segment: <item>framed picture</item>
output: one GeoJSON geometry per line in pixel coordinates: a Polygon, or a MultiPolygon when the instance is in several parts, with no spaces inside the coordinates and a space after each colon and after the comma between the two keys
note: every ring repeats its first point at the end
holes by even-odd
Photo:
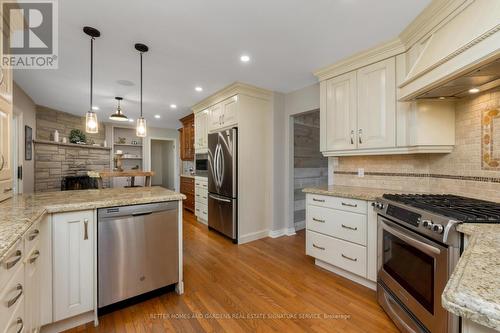
{"type": "Polygon", "coordinates": [[[32,128],[28,126],[25,126],[25,160],[32,160],[32,147],[33,143],[32,136],[32,128]]]}

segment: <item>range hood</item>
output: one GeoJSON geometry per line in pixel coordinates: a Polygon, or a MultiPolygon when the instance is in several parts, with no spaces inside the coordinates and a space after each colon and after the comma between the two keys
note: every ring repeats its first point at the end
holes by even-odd
{"type": "Polygon", "coordinates": [[[409,71],[403,83],[399,85],[399,101],[406,101],[427,98],[459,98],[467,95],[472,88],[487,90],[500,85],[500,0],[473,0],[465,2],[444,22],[437,26],[433,32],[421,41],[412,46],[408,52],[409,71]]]}
{"type": "Polygon", "coordinates": [[[489,90],[500,86],[500,57],[486,64],[458,76],[441,85],[440,85],[416,96],[416,99],[450,99],[466,97],[472,93],[475,93],[489,90]]]}

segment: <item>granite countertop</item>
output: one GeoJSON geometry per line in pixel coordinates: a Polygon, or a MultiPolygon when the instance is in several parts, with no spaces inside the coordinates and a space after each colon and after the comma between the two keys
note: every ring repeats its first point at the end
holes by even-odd
{"type": "Polygon", "coordinates": [[[195,177],[195,175],[187,174],[181,174],[180,177],[190,178],[194,179],[195,177]]]}
{"type": "Polygon", "coordinates": [[[326,195],[347,198],[363,200],[372,201],[381,196],[385,193],[402,193],[402,191],[384,189],[370,188],[363,187],[351,186],[329,185],[329,186],[310,187],[303,189],[303,192],[321,195],[326,195]]]}
{"type": "Polygon", "coordinates": [[[120,188],[89,190],[54,192],[45,192],[26,195],[20,195],[0,203],[0,261],[2,261],[9,248],[14,245],[17,240],[21,238],[24,234],[36,220],[46,213],[51,213],[84,210],[116,206],[179,200],[184,200],[186,197],[182,194],[160,187],[144,187],[142,188],[120,188]]]}
{"type": "Polygon", "coordinates": [[[442,296],[442,303],[444,308],[457,315],[493,329],[500,331],[500,224],[462,224],[457,226],[458,231],[470,236],[469,242],[447,284],[442,296]]]}

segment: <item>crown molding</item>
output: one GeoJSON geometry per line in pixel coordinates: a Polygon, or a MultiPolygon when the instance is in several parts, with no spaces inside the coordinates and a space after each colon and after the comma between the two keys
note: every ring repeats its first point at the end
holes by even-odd
{"type": "Polygon", "coordinates": [[[191,109],[193,113],[197,113],[204,110],[209,107],[222,101],[233,96],[241,94],[265,100],[271,100],[273,95],[272,91],[261,88],[248,84],[243,83],[238,81],[229,85],[192,106],[191,109]]]}
{"type": "Polygon", "coordinates": [[[386,42],[368,50],[357,53],[334,64],[315,71],[314,75],[321,81],[346,73],[371,64],[381,61],[405,52],[406,48],[399,38],[396,38],[388,42],[386,42]]]}
{"type": "Polygon", "coordinates": [[[445,24],[475,0],[433,0],[398,36],[407,49],[409,48],[419,41],[425,38],[445,24]]]}

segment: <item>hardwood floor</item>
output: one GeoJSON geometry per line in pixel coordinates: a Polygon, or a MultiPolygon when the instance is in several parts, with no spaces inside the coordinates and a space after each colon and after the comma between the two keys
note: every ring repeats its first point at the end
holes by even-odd
{"type": "Polygon", "coordinates": [[[399,332],[377,303],[375,292],[315,266],[312,258],[305,256],[305,232],[300,232],[295,236],[273,239],[269,238],[242,245],[235,245],[213,232],[209,232],[205,226],[197,222],[191,213],[184,212],[184,270],[185,294],[180,296],[173,292],[100,317],[100,324],[97,328],[90,324],[84,325],[67,332],[354,332],[399,332]]]}

